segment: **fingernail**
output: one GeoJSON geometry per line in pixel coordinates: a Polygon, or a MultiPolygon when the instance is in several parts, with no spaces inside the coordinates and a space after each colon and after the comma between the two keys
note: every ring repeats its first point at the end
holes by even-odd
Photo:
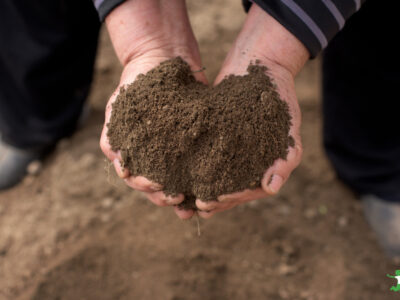
{"type": "Polygon", "coordinates": [[[271,193],[276,194],[280,189],[283,183],[283,178],[279,175],[274,174],[271,178],[272,178],[271,182],[268,184],[269,190],[270,188],[271,193]]]}

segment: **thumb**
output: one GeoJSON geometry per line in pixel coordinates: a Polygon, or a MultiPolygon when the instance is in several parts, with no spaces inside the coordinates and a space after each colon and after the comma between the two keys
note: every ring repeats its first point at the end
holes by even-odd
{"type": "Polygon", "coordinates": [[[276,160],[274,164],[266,171],[261,182],[262,189],[268,194],[273,195],[279,192],[280,189],[287,180],[292,172],[299,164],[301,160],[302,152],[302,148],[299,143],[295,147],[291,147],[287,156],[287,160],[281,159],[276,160]]]}

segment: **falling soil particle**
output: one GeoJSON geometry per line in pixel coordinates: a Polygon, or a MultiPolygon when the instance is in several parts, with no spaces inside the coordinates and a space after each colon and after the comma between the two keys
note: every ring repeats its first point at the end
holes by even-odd
{"type": "Polygon", "coordinates": [[[251,63],[247,69],[248,74],[241,76],[229,75],[215,87],[210,87],[196,81],[188,64],[178,57],[164,62],[144,75],[139,75],[135,81],[121,90],[112,107],[112,114],[108,128],[108,137],[112,149],[121,151],[123,167],[127,168],[132,176],[141,175],[163,185],[165,193],[175,195],[181,193],[185,195],[185,200],[180,206],[186,209],[195,209],[195,198],[207,201],[216,200],[217,196],[249,189],[259,188],[264,172],[279,158],[286,159],[288,148],[294,144],[293,138],[289,135],[291,120],[287,103],[281,100],[271,80],[268,76],[266,67],[251,63]]]}

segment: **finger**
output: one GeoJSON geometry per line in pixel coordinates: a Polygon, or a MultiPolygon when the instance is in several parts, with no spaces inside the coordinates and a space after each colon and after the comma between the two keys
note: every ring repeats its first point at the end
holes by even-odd
{"type": "Polygon", "coordinates": [[[229,202],[225,202],[225,203],[217,201],[212,201],[206,202],[199,199],[196,199],[196,206],[199,210],[204,211],[210,211],[218,209],[222,209],[231,205],[229,202]]]}
{"type": "Polygon", "coordinates": [[[195,201],[196,207],[200,210],[205,211],[209,211],[214,209],[219,206],[217,205],[220,204],[216,201],[203,201],[199,199],[196,199],[196,203],[195,201]]]}
{"type": "Polygon", "coordinates": [[[150,200],[154,200],[151,202],[156,203],[162,203],[161,207],[162,206],[170,206],[180,204],[184,199],[184,195],[182,194],[180,194],[174,197],[170,195],[167,196],[163,191],[159,191],[159,192],[150,193],[146,193],[146,194],[149,199],[150,200]]]}
{"type": "Polygon", "coordinates": [[[145,195],[148,200],[154,204],[158,206],[165,207],[163,206],[168,206],[165,201],[164,201],[157,197],[153,196],[153,193],[144,192],[145,195]]]}
{"type": "Polygon", "coordinates": [[[217,213],[220,212],[231,209],[232,208],[236,206],[241,203],[234,202],[230,202],[229,205],[209,211],[198,211],[198,215],[203,218],[208,219],[210,218],[217,213]]]}
{"type": "Polygon", "coordinates": [[[192,210],[187,210],[177,207],[179,206],[174,206],[174,210],[177,215],[180,219],[189,219],[194,215],[194,211],[192,210]]]}
{"type": "Polygon", "coordinates": [[[208,85],[208,81],[204,72],[204,68],[202,68],[198,70],[193,70],[192,72],[193,76],[197,79],[196,80],[201,82],[205,84],[206,85],[208,85]]]}
{"type": "Polygon", "coordinates": [[[292,79],[290,82],[286,82],[286,87],[288,87],[288,84],[293,85],[291,88],[282,88],[284,85],[278,85],[277,87],[282,99],[288,102],[290,114],[292,117],[292,125],[288,134],[295,140],[295,147],[289,147],[289,151],[286,159],[278,159],[265,173],[261,182],[262,189],[267,193],[271,195],[276,194],[287,180],[292,172],[300,163],[302,155],[302,149],[300,133],[301,115],[296,95],[289,92],[294,90],[294,81],[292,79]]]}
{"type": "Polygon", "coordinates": [[[124,178],[125,183],[133,189],[145,192],[154,192],[162,190],[162,186],[159,184],[153,182],[142,176],[137,176],[135,177],[131,176],[125,179],[124,178]]]}
{"type": "Polygon", "coordinates": [[[246,189],[246,190],[230,194],[222,195],[218,197],[219,201],[224,203],[225,202],[237,201],[242,203],[266,197],[268,195],[263,189],[259,188],[254,190],[246,189]]]}
{"type": "Polygon", "coordinates": [[[116,158],[113,162],[114,167],[118,176],[123,179],[129,177],[129,172],[126,168],[122,167],[122,165],[120,161],[120,159],[116,158]]]}
{"type": "Polygon", "coordinates": [[[272,167],[267,170],[261,182],[263,190],[268,194],[272,195],[276,194],[287,180],[293,170],[297,167],[300,162],[302,154],[302,149],[299,144],[294,147],[291,147],[287,156],[287,160],[279,159],[274,163],[272,167]]]}
{"type": "Polygon", "coordinates": [[[201,218],[208,219],[212,217],[216,212],[215,210],[213,211],[197,211],[197,213],[201,218]]]}

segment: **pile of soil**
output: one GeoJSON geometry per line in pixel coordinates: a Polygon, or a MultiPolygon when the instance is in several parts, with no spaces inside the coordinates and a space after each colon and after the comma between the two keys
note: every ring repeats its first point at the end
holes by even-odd
{"type": "Polygon", "coordinates": [[[266,74],[267,68],[254,63],[248,66],[248,74],[241,76],[228,75],[218,86],[208,87],[195,79],[189,65],[179,57],[164,62],[144,75],[140,74],[133,83],[122,89],[112,107],[112,114],[108,129],[108,138],[113,150],[120,150],[123,160],[122,164],[134,176],[141,175],[163,185],[167,194],[183,193],[186,199],[181,206],[185,208],[195,208],[194,201],[199,198],[205,201],[216,200],[218,195],[226,194],[259,187],[264,172],[279,158],[286,158],[289,146],[293,146],[294,142],[289,133],[291,121],[287,104],[281,100],[271,80],[266,74]]]}

